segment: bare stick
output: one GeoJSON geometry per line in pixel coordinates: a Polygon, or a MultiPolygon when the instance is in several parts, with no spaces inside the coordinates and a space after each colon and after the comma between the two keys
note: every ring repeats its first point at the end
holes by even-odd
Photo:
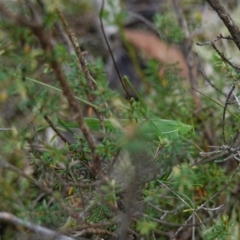
{"type": "Polygon", "coordinates": [[[105,32],[102,18],[104,9],[105,0],[102,0],[102,3],[100,13],[99,15],[101,28],[104,38],[104,39],[106,43],[111,57],[116,71],[117,73],[117,75],[121,83],[123,88],[126,93],[128,100],[130,100],[130,94],[126,85],[121,76],[115,60],[110,46],[105,32]]]}
{"type": "Polygon", "coordinates": [[[196,45],[201,46],[208,45],[212,44],[212,43],[217,41],[221,39],[232,40],[234,40],[229,36],[225,37],[221,35],[223,34],[221,34],[214,39],[214,40],[201,43],[196,43],[196,45]]]}
{"type": "Polygon", "coordinates": [[[235,82],[234,82],[232,87],[226,99],[223,111],[222,124],[222,132],[223,140],[224,144],[226,144],[225,129],[225,119],[227,108],[227,107],[229,104],[229,100],[235,88],[235,82]]]}
{"type": "Polygon", "coordinates": [[[45,227],[40,226],[32,223],[31,222],[24,219],[24,220],[21,219],[10,213],[6,212],[0,212],[0,220],[2,220],[7,221],[16,225],[20,225],[25,227],[38,234],[42,234],[52,239],[57,237],[58,239],[65,240],[74,240],[74,238],[69,237],[60,233],[53,231],[45,227]]]}
{"type": "Polygon", "coordinates": [[[54,131],[61,139],[61,140],[69,145],[71,145],[71,142],[67,139],[65,137],[62,133],[62,132],[59,131],[54,125],[47,115],[45,115],[44,118],[49,125],[54,131]]]}
{"type": "Polygon", "coordinates": [[[199,59],[199,70],[204,78],[211,87],[221,94],[226,97],[227,95],[218,88],[209,78],[206,73],[202,62],[200,58],[199,59]]]}
{"type": "Polygon", "coordinates": [[[235,23],[231,17],[225,9],[219,2],[218,0],[207,0],[207,1],[213,9],[214,10],[215,10],[219,17],[223,22],[224,24],[228,29],[233,39],[233,40],[240,51],[240,31],[238,27],[235,23]]]}
{"type": "Polygon", "coordinates": [[[226,58],[224,54],[219,51],[219,50],[213,42],[212,45],[212,46],[219,55],[223,61],[224,62],[226,63],[232,67],[238,70],[240,70],[240,67],[234,64],[226,58]]]}

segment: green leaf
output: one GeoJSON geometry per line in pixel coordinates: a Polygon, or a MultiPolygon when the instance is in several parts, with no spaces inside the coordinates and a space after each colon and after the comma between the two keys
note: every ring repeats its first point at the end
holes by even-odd
{"type": "MultiPolygon", "coordinates": [[[[40,85],[42,85],[48,88],[52,89],[61,93],[62,93],[62,90],[59,89],[50,85],[34,79],[32,78],[26,77],[26,80],[28,80],[32,82],[36,83],[40,85]]],[[[84,103],[95,108],[95,109],[99,109],[100,108],[96,105],[82,98],[78,97],[75,96],[75,98],[83,103],[84,103]]]]}
{"type": "Polygon", "coordinates": [[[144,108],[146,110],[147,110],[147,106],[143,99],[141,97],[137,92],[129,80],[127,76],[123,76],[123,79],[124,83],[128,85],[137,97],[140,102],[144,108]]]}
{"type": "Polygon", "coordinates": [[[63,120],[58,117],[58,123],[66,129],[66,130],[72,134],[74,134],[74,133],[70,128],[63,120]]]}

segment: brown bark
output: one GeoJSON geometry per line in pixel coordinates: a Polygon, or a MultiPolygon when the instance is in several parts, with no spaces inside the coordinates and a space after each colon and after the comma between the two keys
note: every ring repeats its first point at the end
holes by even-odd
{"type": "Polygon", "coordinates": [[[234,42],[240,51],[240,31],[238,27],[235,23],[234,21],[223,6],[220,4],[218,0],[207,0],[207,1],[209,4],[218,15],[221,20],[222,20],[224,24],[228,29],[232,37],[234,42]]]}

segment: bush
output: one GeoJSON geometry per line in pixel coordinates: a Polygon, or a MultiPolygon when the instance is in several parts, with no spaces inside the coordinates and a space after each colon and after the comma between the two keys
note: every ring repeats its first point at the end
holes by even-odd
{"type": "MultiPolygon", "coordinates": [[[[180,10],[165,16],[155,15],[155,23],[162,31],[168,44],[181,42],[189,73],[189,82],[179,76],[181,71],[176,63],[163,66],[165,73],[159,76],[159,62],[153,59],[148,61],[143,72],[144,77],[149,80],[149,84],[138,89],[134,88],[126,75],[119,80],[126,91],[126,98],[110,88],[104,69],[104,58],[89,57],[78,45],[80,40],[76,38],[60,10],[62,5],[55,11],[52,5],[35,4],[28,0],[23,7],[15,3],[8,5],[0,2],[0,11],[2,15],[0,36],[1,46],[0,92],[1,114],[0,191],[1,195],[0,210],[0,239],[60,239],[92,239],[166,239],[170,238],[187,239],[224,239],[237,238],[238,219],[237,214],[239,155],[238,109],[240,104],[237,95],[238,67],[221,52],[214,43],[218,40],[231,41],[240,49],[239,41],[236,39],[240,32],[235,24],[229,25],[230,19],[223,19],[218,1],[207,1],[220,16],[230,33],[230,37],[219,36],[217,40],[198,44],[202,49],[209,45],[213,47],[211,61],[205,64],[214,66],[214,77],[210,80],[201,64],[200,68],[203,78],[195,75],[194,56],[192,44],[183,13],[176,0],[173,7],[180,10]],[[128,98],[128,91],[133,91],[135,98],[128,98]],[[205,88],[201,85],[200,80],[213,88],[205,88]],[[172,20],[173,14],[179,22],[172,20]]],[[[83,13],[91,10],[88,2],[82,2],[83,13]]],[[[127,16],[121,12],[117,24],[127,16]]],[[[64,3],[71,9],[75,3],[64,3]]]]}

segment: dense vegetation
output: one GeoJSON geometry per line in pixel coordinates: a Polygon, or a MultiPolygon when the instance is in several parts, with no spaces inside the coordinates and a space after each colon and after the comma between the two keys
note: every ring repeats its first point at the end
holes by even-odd
{"type": "Polygon", "coordinates": [[[238,124],[240,103],[238,98],[239,76],[238,56],[240,48],[240,31],[233,19],[239,6],[238,1],[223,1],[222,5],[217,0],[197,1],[172,1],[172,6],[166,3],[161,6],[162,12],[155,13],[151,21],[143,18],[142,23],[159,37],[159,46],[172,51],[171,59],[180,59],[173,64],[163,56],[157,56],[158,46],[154,37],[149,38],[148,49],[149,57],[135,49],[145,44],[137,41],[145,38],[133,39],[132,28],[124,29],[129,12],[124,6],[111,17],[115,9],[113,1],[109,1],[109,9],[100,9],[100,21],[91,1],[57,1],[53,3],[46,1],[0,1],[0,184],[0,239],[208,239],[240,239],[239,200],[239,145],[240,136],[238,124]],[[130,76],[123,76],[114,64],[110,65],[115,74],[110,85],[105,66],[114,60],[112,45],[102,25],[109,23],[117,27],[119,40],[129,55],[135,70],[142,82],[135,82],[130,76]],[[216,22],[214,31],[203,27],[203,22],[209,18],[216,22]]]}

